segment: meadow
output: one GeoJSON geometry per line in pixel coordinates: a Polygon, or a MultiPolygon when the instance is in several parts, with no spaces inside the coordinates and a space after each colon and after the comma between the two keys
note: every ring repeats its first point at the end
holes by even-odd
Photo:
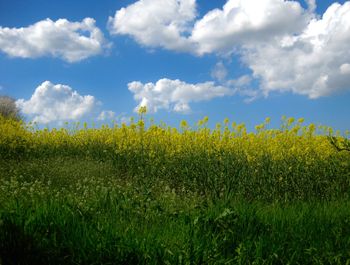
{"type": "Polygon", "coordinates": [[[348,134],[334,131],[326,126],[304,125],[304,119],[283,118],[279,128],[270,128],[268,118],[249,133],[244,124],[237,124],[226,119],[213,129],[209,128],[207,116],[194,125],[182,122],[178,129],[162,124],[154,124],[141,109],[139,118],[127,124],[91,128],[85,124],[68,124],[62,129],[38,129],[33,125],[0,117],[0,264],[263,264],[350,264],[350,158],[348,134]]]}

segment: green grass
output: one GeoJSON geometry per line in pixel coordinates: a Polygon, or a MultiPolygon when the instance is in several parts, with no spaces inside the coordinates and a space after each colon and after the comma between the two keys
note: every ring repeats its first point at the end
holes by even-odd
{"type": "MultiPolygon", "coordinates": [[[[199,185],[183,181],[176,182],[176,173],[163,178],[156,175],[138,174],[130,174],[115,167],[112,160],[99,161],[89,158],[50,156],[46,158],[4,159],[0,161],[0,264],[185,264],[350,264],[350,202],[348,198],[349,190],[344,188],[335,196],[324,197],[321,192],[301,199],[296,196],[284,201],[276,192],[274,200],[257,187],[270,185],[262,180],[256,184],[257,177],[248,179],[232,193],[209,192],[211,183],[199,185]],[[249,193],[242,192],[249,187],[249,193]]],[[[340,185],[339,180],[348,181],[346,175],[337,179],[336,184],[340,185]]]]}

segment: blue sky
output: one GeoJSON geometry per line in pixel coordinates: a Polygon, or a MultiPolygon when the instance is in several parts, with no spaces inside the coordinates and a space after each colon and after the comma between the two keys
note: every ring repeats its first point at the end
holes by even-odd
{"type": "Polygon", "coordinates": [[[107,124],[112,118],[120,122],[136,115],[134,111],[137,106],[146,105],[153,119],[175,126],[183,119],[193,123],[207,115],[212,125],[227,118],[232,121],[245,122],[249,128],[264,121],[265,117],[271,117],[273,126],[278,126],[282,115],[305,118],[307,122],[328,125],[343,131],[350,129],[350,52],[347,46],[350,41],[350,1],[321,1],[245,0],[214,1],[204,0],[126,0],[86,1],[50,0],[0,0],[0,93],[14,97],[27,120],[34,120],[44,125],[59,126],[65,121],[94,121],[107,124]]]}

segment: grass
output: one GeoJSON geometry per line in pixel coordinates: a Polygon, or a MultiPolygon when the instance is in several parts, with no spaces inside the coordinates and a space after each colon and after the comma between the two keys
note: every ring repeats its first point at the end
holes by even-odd
{"type": "Polygon", "coordinates": [[[65,157],[54,157],[47,159],[34,159],[23,161],[1,161],[0,252],[3,264],[345,264],[350,262],[350,200],[315,201],[287,203],[278,201],[273,203],[242,200],[238,198],[210,198],[197,192],[189,191],[185,187],[174,190],[167,181],[150,181],[147,177],[119,175],[111,162],[99,162],[89,159],[80,159],[65,157]]]}

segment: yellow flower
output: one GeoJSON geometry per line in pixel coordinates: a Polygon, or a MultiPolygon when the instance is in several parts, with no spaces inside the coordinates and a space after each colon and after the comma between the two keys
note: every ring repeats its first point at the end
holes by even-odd
{"type": "Polygon", "coordinates": [[[147,107],[145,106],[141,106],[138,110],[138,114],[142,115],[140,114],[146,114],[147,112],[147,107]]]}

